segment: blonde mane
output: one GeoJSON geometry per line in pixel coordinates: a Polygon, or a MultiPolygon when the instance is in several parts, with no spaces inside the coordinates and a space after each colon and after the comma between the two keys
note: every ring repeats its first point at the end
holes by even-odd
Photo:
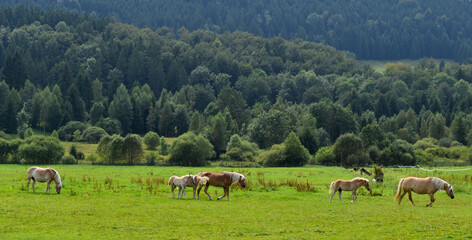
{"type": "Polygon", "coordinates": [[[55,171],[57,170],[51,168],[55,173],[55,174],[54,178],[56,182],[59,187],[62,187],[61,177],[60,176],[58,172],[59,171],[55,171]]]}
{"type": "Polygon", "coordinates": [[[359,177],[355,177],[357,178],[352,179],[352,181],[360,180],[364,181],[369,182],[369,180],[365,178],[359,177]]]}
{"type": "MultiPolygon", "coordinates": [[[[444,189],[444,185],[446,184],[450,185],[447,182],[439,178],[433,177],[433,179],[432,180],[435,187],[435,188],[439,190],[440,189],[444,189]]],[[[452,189],[452,186],[451,187],[452,189]]]]}
{"type": "Polygon", "coordinates": [[[223,171],[222,173],[225,175],[229,175],[231,179],[232,182],[236,182],[239,181],[239,180],[241,176],[241,180],[245,181],[245,176],[241,174],[234,172],[229,172],[223,171]]]}

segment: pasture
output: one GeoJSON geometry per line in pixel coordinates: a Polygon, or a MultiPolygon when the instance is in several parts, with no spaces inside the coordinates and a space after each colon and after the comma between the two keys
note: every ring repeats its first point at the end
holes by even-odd
{"type": "MultiPolygon", "coordinates": [[[[339,178],[348,179],[359,176],[359,172],[337,167],[263,168],[234,169],[211,167],[202,168],[130,166],[62,165],[51,166],[61,174],[63,185],[62,194],[45,194],[46,183],[36,183],[36,193],[26,192],[26,172],[30,165],[1,165],[0,184],[0,239],[236,239],[396,239],[400,238],[419,239],[472,238],[470,227],[472,200],[472,171],[441,171],[429,172],[418,169],[384,169],[385,181],[383,185],[371,184],[374,197],[363,188],[358,189],[358,198],[354,204],[349,203],[351,194],[343,191],[343,204],[336,196],[330,205],[328,190],[330,182],[339,178]],[[219,172],[224,170],[240,172],[246,176],[247,189],[242,190],[236,183],[231,187],[230,200],[209,201],[202,189],[199,201],[192,199],[192,188],[187,189],[187,200],[171,199],[170,188],[167,184],[168,177],[203,171],[219,172]],[[444,179],[454,186],[456,198],[451,200],[443,190],[436,193],[436,201],[431,208],[425,206],[429,201],[428,195],[412,194],[417,206],[413,207],[406,196],[399,207],[393,200],[398,181],[405,176],[436,176],[444,179]]],[[[223,193],[223,188],[210,187],[209,192],[214,199],[223,193]]]]}

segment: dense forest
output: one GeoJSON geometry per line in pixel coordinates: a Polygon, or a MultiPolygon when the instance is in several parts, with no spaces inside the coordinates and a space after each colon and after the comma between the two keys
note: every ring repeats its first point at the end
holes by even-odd
{"type": "Polygon", "coordinates": [[[122,0],[2,0],[3,4],[14,5],[21,3],[31,5],[39,5],[45,8],[74,10],[114,17],[116,20],[142,27],[148,27],[155,29],[165,26],[176,31],[182,27],[194,31],[200,29],[210,30],[217,33],[242,31],[265,37],[279,36],[285,39],[300,39],[319,42],[354,53],[358,59],[414,59],[426,57],[453,59],[462,62],[472,57],[472,22],[470,18],[472,3],[467,0],[444,1],[440,0],[405,0],[373,1],[369,0],[349,1],[315,0],[245,0],[241,1],[223,0],[200,0],[194,1],[178,0],[174,1],[156,0],[136,0],[132,1],[122,0]]]}
{"type": "Polygon", "coordinates": [[[98,135],[135,133],[143,136],[149,132],[155,132],[162,136],[179,137],[176,142],[200,141],[202,146],[211,146],[216,154],[207,154],[205,158],[226,158],[252,162],[258,148],[265,150],[260,156],[262,163],[271,166],[301,165],[307,162],[306,154],[292,151],[297,148],[310,153],[315,163],[336,164],[342,161],[348,165],[375,163],[389,165],[432,161],[433,156],[453,158],[458,165],[468,162],[469,147],[472,142],[472,65],[440,62],[425,58],[415,66],[399,63],[388,63],[383,73],[376,72],[368,65],[360,65],[353,59],[329,46],[300,40],[285,40],[279,37],[265,38],[242,32],[217,34],[211,31],[199,30],[191,32],[182,28],[175,34],[170,28],[142,29],[106,18],[98,18],[79,13],[20,6],[15,8],[0,8],[0,129],[7,133],[17,133],[22,137],[31,135],[28,130],[35,128],[48,132],[57,130],[59,139],[66,140],[98,142],[100,138],[88,137],[92,128],[98,135]],[[230,146],[238,146],[237,151],[230,146]]]}

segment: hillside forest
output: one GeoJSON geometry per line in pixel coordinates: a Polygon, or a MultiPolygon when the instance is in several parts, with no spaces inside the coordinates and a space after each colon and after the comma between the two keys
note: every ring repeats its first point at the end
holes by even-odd
{"type": "Polygon", "coordinates": [[[279,37],[267,38],[240,31],[219,33],[206,30],[173,29],[164,27],[153,30],[120,23],[110,18],[59,10],[48,10],[20,5],[14,8],[0,7],[0,83],[0,128],[3,132],[0,136],[0,162],[19,162],[23,156],[36,156],[32,149],[38,142],[46,144],[50,139],[31,136],[32,128],[50,133],[65,141],[84,141],[99,144],[97,154],[106,163],[136,163],[148,156],[141,155],[113,156],[112,147],[140,141],[151,132],[159,136],[178,138],[169,147],[161,140],[160,155],[170,154],[169,163],[181,165],[204,165],[206,160],[239,161],[271,166],[299,166],[307,163],[331,165],[361,165],[374,163],[381,165],[457,165],[470,164],[472,137],[472,64],[436,61],[427,57],[414,66],[399,62],[387,64],[383,72],[376,72],[368,65],[362,65],[342,52],[326,45],[300,40],[285,40],[279,37]],[[11,140],[8,134],[17,134],[25,140],[11,140]]]}
{"type": "Polygon", "coordinates": [[[196,0],[192,1],[182,0],[167,1],[163,0],[112,0],[3,0],[2,4],[13,6],[21,3],[27,5],[37,5],[47,9],[70,10],[112,17],[119,21],[141,27],[155,29],[168,26],[176,32],[182,27],[194,31],[201,29],[208,30],[218,33],[242,31],[269,38],[278,36],[287,39],[300,39],[322,43],[353,53],[359,59],[417,59],[423,57],[453,59],[460,62],[465,61],[472,57],[472,24],[469,17],[472,10],[472,3],[468,0],[445,1],[441,0],[402,0],[374,1],[368,0],[346,1],[318,0],[196,0]]]}

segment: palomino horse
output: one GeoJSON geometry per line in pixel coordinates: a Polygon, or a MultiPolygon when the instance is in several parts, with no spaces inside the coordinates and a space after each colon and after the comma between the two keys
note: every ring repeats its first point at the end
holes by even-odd
{"type": "MultiPolygon", "coordinates": [[[[220,187],[223,187],[224,191],[223,195],[217,198],[217,201],[221,199],[225,196],[227,196],[227,200],[231,200],[229,198],[229,188],[232,184],[234,182],[239,182],[240,186],[241,185],[244,189],[246,185],[245,182],[245,176],[241,174],[234,172],[227,172],[223,171],[222,173],[207,172],[199,173],[199,176],[208,177],[209,179],[208,183],[205,186],[204,192],[208,195],[209,199],[212,200],[212,199],[209,193],[207,192],[209,185],[220,187]]],[[[198,199],[199,198],[199,194],[202,187],[201,185],[198,189],[197,198],[198,199]]]]}
{"type": "Polygon", "coordinates": [[[332,182],[330,186],[330,190],[329,192],[331,196],[329,202],[331,203],[333,197],[336,191],[339,191],[339,197],[341,201],[342,202],[343,202],[341,193],[343,190],[346,191],[352,191],[352,196],[353,200],[350,202],[353,203],[357,199],[357,195],[356,191],[360,186],[364,186],[368,191],[370,191],[369,184],[369,180],[368,180],[364,178],[357,177],[351,180],[337,180],[332,182]]]}
{"type": "Polygon", "coordinates": [[[434,193],[439,190],[445,190],[448,195],[452,200],[454,198],[453,187],[443,180],[435,177],[422,178],[410,177],[406,178],[402,178],[399,183],[397,192],[395,196],[395,200],[398,201],[399,206],[402,199],[407,192],[408,192],[410,200],[414,206],[416,206],[412,199],[411,191],[420,194],[428,194],[430,197],[430,203],[425,206],[432,206],[433,202],[435,201],[434,197],[434,193]],[[402,194],[402,190],[404,191],[402,194]]]}
{"type": "Polygon", "coordinates": [[[55,169],[49,168],[32,167],[28,169],[27,174],[28,179],[27,190],[29,193],[29,185],[31,180],[33,180],[32,186],[33,190],[34,193],[35,191],[35,183],[36,181],[41,182],[47,182],[47,187],[46,192],[47,194],[48,190],[51,195],[50,185],[53,180],[56,184],[56,190],[57,194],[60,194],[62,186],[61,178],[59,174],[55,169]]]}
{"type": "Polygon", "coordinates": [[[175,197],[174,192],[174,190],[177,186],[179,189],[178,198],[182,199],[182,196],[183,194],[186,200],[186,195],[185,190],[186,186],[190,184],[194,184],[194,180],[193,175],[189,174],[182,177],[173,176],[169,178],[168,185],[171,186],[172,199],[173,198],[175,197]],[[182,194],[181,196],[181,192],[182,190],[182,194]]]}

